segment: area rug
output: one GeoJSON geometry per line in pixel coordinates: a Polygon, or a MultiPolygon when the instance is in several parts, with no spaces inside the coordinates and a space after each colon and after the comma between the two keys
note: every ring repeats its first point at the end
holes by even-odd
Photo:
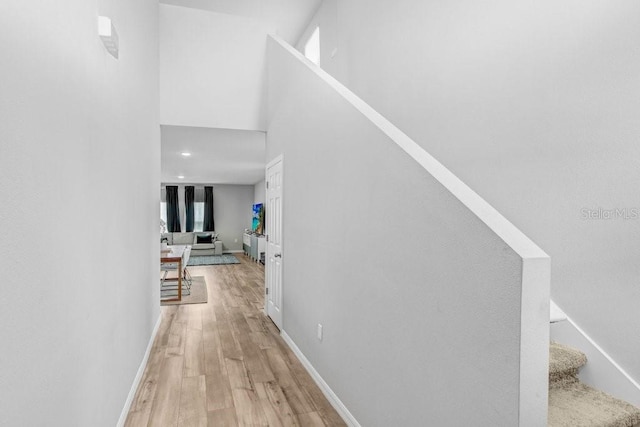
{"type": "Polygon", "coordinates": [[[162,298],[173,298],[177,297],[177,286],[173,286],[173,289],[169,289],[161,290],[161,305],[201,304],[202,303],[207,303],[208,298],[205,278],[201,276],[196,276],[192,278],[191,292],[190,295],[185,295],[185,292],[183,288],[182,301],[163,301],[162,298]]]}
{"type": "Polygon", "coordinates": [[[229,254],[222,254],[224,255],[200,256],[191,256],[189,259],[188,266],[214,265],[233,264],[237,264],[241,262],[233,255],[229,254]]]}

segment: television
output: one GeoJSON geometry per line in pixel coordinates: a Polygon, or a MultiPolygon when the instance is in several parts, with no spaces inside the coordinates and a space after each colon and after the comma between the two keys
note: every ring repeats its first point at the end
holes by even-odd
{"type": "Polygon", "coordinates": [[[260,234],[264,234],[264,216],[265,218],[264,206],[261,202],[253,205],[252,229],[255,233],[260,234]]]}

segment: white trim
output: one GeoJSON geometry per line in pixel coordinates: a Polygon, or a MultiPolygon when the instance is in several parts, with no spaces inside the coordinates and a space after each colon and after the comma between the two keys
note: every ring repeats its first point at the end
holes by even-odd
{"type": "Polygon", "coordinates": [[[236,253],[241,253],[245,252],[241,249],[237,250],[228,250],[223,252],[223,254],[236,253]]]}
{"type": "Polygon", "coordinates": [[[539,426],[546,422],[548,411],[549,324],[546,320],[549,316],[550,286],[550,258],[522,259],[522,283],[520,307],[520,340],[519,427],[530,427],[539,426]]]}
{"type": "MultiPolygon", "coordinates": [[[[265,168],[265,210],[269,208],[267,205],[269,201],[268,196],[269,192],[268,183],[268,171],[270,168],[278,163],[282,163],[282,180],[281,187],[284,189],[284,177],[285,173],[284,168],[284,154],[281,153],[268,162],[265,168]]],[[[268,296],[266,292],[267,284],[267,278],[268,258],[267,254],[269,245],[269,241],[267,239],[265,251],[265,263],[263,264],[265,268],[264,289],[264,312],[266,316],[270,318],[275,325],[277,323],[270,317],[268,309],[268,296]]],[[[285,298],[284,265],[284,261],[281,257],[282,268],[281,289],[280,323],[282,324],[276,326],[284,330],[284,302],[285,298]]],[[[281,246],[280,244],[281,253],[284,254],[284,237],[285,233],[284,228],[285,225],[284,220],[284,207],[281,205],[281,246]]],[[[284,200],[284,191],[283,189],[281,196],[281,200],[284,200]]]]}
{"type": "Polygon", "coordinates": [[[283,161],[283,154],[281,154],[273,158],[270,162],[269,161],[265,167],[265,184],[266,182],[266,173],[269,168],[274,165],[278,163],[283,161]]]}
{"type": "Polygon", "coordinates": [[[281,330],[281,336],[297,357],[331,404],[349,427],[362,427],[355,418],[323,379],[310,362],[284,330],[281,330]]]}
{"type": "Polygon", "coordinates": [[[603,391],[637,406],[640,406],[640,384],[635,380],[599,345],[567,315],[567,321],[551,324],[550,332],[552,340],[577,348],[587,356],[588,363],[581,369],[579,376],[581,381],[603,391]]]}
{"type": "Polygon", "coordinates": [[[150,354],[154,342],[162,320],[162,313],[160,313],[150,337],[144,356],[132,385],[118,421],[117,427],[123,427],[125,423],[133,401],[146,367],[150,354]]]}

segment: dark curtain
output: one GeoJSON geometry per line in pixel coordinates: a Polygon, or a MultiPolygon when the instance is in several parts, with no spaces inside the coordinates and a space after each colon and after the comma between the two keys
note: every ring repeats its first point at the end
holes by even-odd
{"type": "Polygon", "coordinates": [[[203,231],[215,231],[214,216],[214,209],[213,190],[213,186],[204,186],[204,216],[203,231]]]}
{"type": "Polygon", "coordinates": [[[185,211],[186,217],[185,232],[192,232],[194,229],[194,186],[185,186],[185,211]]]}
{"type": "Polygon", "coordinates": [[[178,186],[167,186],[166,189],[167,222],[167,228],[168,232],[181,232],[180,221],[179,207],[178,192],[178,186]]]}

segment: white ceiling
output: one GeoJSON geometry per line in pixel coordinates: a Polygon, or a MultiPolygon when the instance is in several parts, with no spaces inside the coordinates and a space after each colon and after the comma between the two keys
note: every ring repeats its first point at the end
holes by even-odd
{"type": "Polygon", "coordinates": [[[274,24],[277,30],[277,34],[291,44],[294,45],[319,6],[322,0],[160,0],[161,3],[241,16],[259,19],[274,24]]]}
{"type": "Polygon", "coordinates": [[[173,183],[182,182],[196,184],[254,184],[265,178],[265,132],[253,131],[190,127],[162,125],[161,130],[161,183],[173,183]],[[185,157],[180,154],[185,151],[191,153],[191,157],[185,157]],[[178,175],[183,175],[185,179],[179,179],[178,175]]]}

